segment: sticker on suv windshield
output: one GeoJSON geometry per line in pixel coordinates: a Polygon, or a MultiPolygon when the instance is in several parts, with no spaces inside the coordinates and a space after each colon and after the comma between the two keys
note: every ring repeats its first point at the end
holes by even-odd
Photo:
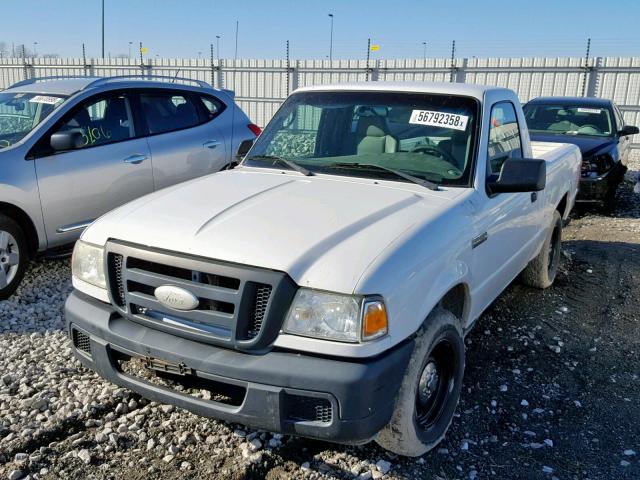
{"type": "Polygon", "coordinates": [[[28,101],[32,103],[37,103],[48,104],[53,105],[59,102],[61,99],[58,97],[40,95],[36,96],[35,96],[28,101]]]}
{"type": "Polygon", "coordinates": [[[434,111],[422,110],[413,110],[409,122],[411,124],[428,125],[465,131],[469,117],[465,115],[434,111]]]}
{"type": "Polygon", "coordinates": [[[579,113],[583,113],[600,114],[602,110],[601,109],[593,108],[583,108],[581,107],[577,109],[578,114],[579,113]]]}

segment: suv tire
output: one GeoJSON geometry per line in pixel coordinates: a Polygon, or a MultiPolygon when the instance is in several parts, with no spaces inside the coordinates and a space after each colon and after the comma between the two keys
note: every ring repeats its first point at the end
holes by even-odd
{"type": "Polygon", "coordinates": [[[28,247],[24,233],[18,224],[12,219],[4,215],[0,214],[0,300],[6,299],[12,295],[20,283],[24,275],[28,261],[28,247]]]}
{"type": "Polygon", "coordinates": [[[452,420],[460,395],[464,372],[464,343],[459,320],[447,310],[437,308],[428,317],[416,335],[414,351],[410,359],[397,397],[394,411],[390,423],[377,435],[376,442],[382,447],[396,454],[406,456],[419,456],[434,448],[443,438],[452,420]]]}

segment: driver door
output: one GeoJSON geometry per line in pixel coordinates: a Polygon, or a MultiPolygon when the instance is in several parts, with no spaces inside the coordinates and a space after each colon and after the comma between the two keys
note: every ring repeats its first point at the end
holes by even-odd
{"type": "Polygon", "coordinates": [[[41,203],[49,246],[63,245],[75,241],[86,226],[101,215],[129,201],[153,191],[153,181],[150,151],[146,139],[137,137],[137,129],[134,123],[129,99],[125,92],[111,92],[89,98],[73,109],[50,131],[40,141],[35,160],[41,203]],[[50,148],[50,138],[53,133],[77,130],[83,135],[83,146],[72,150],[56,152],[50,148]]]}

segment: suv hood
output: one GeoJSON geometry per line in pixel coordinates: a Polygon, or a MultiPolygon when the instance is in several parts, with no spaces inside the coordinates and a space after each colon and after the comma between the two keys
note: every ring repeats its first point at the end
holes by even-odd
{"type": "Polygon", "coordinates": [[[530,132],[531,141],[538,141],[558,143],[558,142],[565,143],[574,144],[580,149],[581,153],[584,158],[589,157],[605,148],[615,144],[614,138],[606,137],[583,136],[575,135],[559,135],[530,132]]]}
{"type": "Polygon", "coordinates": [[[103,245],[110,239],[182,253],[287,272],[298,285],[341,292],[353,292],[358,280],[375,258],[397,238],[409,229],[441,213],[464,189],[443,189],[435,193],[413,184],[366,179],[319,175],[310,177],[262,169],[241,168],[193,180],[143,197],[105,215],[86,230],[82,238],[89,243],[103,245]]]}

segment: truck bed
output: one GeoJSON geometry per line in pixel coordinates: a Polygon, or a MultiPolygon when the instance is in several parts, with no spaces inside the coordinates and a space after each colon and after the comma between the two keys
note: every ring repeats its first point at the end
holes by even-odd
{"type": "Polygon", "coordinates": [[[543,159],[547,161],[554,161],[561,157],[570,155],[572,153],[575,155],[580,155],[579,149],[575,145],[564,143],[556,143],[548,142],[532,141],[531,144],[533,158],[538,159],[543,159]]]}

